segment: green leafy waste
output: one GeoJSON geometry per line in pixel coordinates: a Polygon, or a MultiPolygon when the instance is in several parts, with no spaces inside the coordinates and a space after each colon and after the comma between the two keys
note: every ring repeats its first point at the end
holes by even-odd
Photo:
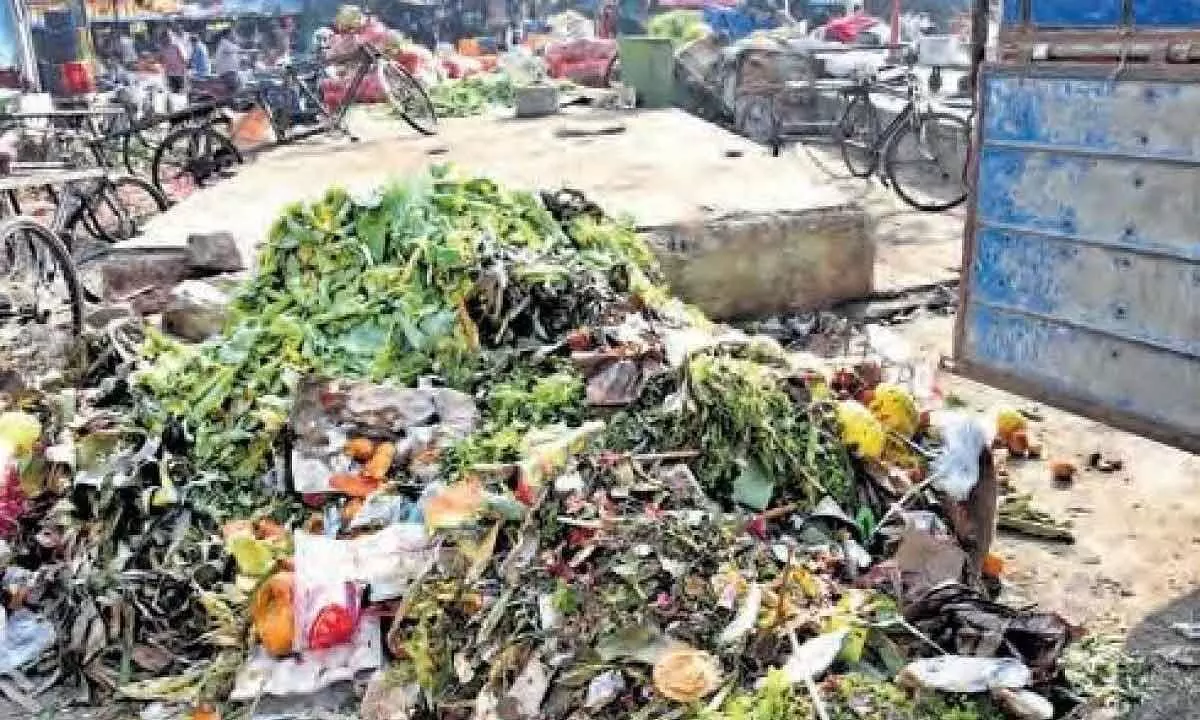
{"type": "Polygon", "coordinates": [[[852,467],[839,439],[831,413],[820,405],[800,405],[785,392],[783,374],[770,364],[774,359],[752,343],[744,358],[709,354],[695,355],[685,366],[681,381],[682,412],[669,416],[659,414],[649,424],[671,427],[667,443],[704,449],[695,463],[697,478],[715,497],[731,497],[750,507],[761,510],[776,494],[813,503],[828,494],[840,500],[848,499],[854,490],[852,467]]]}
{"type": "Polygon", "coordinates": [[[657,15],[651,19],[648,25],[648,31],[651,36],[671,39],[677,48],[681,46],[702,38],[710,34],[711,30],[705,23],[701,12],[693,10],[673,10],[657,15]]]}
{"type": "MultiPolygon", "coordinates": [[[[833,678],[821,687],[821,699],[830,720],[1003,720],[1004,715],[988,701],[964,696],[929,694],[913,697],[892,683],[858,673],[833,678]]],[[[819,716],[803,686],[790,683],[782,671],[774,670],[768,673],[761,686],[751,691],[736,691],[716,709],[696,710],[689,720],[814,720],[819,716]]]]}
{"type": "MultiPolygon", "coordinates": [[[[317,202],[289,207],[272,227],[255,275],[239,290],[223,335],[194,347],[151,335],[144,351],[156,362],[137,381],[142,424],[152,433],[175,429],[188,440],[188,458],[213,501],[202,506],[217,515],[253,512],[264,504],[260,480],[278,447],[297,381],[309,373],[410,385],[430,374],[480,399],[483,423],[477,432],[442,454],[443,474],[451,480],[474,465],[517,460],[525,433],[542,425],[577,424],[596,415],[585,406],[582,375],[563,359],[519,360],[541,345],[554,346],[576,328],[597,326],[637,307],[673,325],[707,329],[709,321],[671,296],[661,283],[653,254],[628,223],[586,216],[558,219],[532,194],[504,189],[487,178],[458,178],[441,170],[361,196],[334,189],[317,202]]],[[[699,354],[669,376],[658,391],[643,393],[642,406],[609,415],[608,449],[703,449],[693,466],[702,484],[718,499],[733,499],[759,509],[780,498],[813,502],[826,493],[843,500],[853,492],[852,471],[828,413],[819,406],[792,400],[784,386],[780,348],[752,343],[734,358],[716,350],[699,354]],[[662,398],[678,390],[687,399],[681,412],[665,410],[662,398]]]]}
{"type": "MultiPolygon", "coordinates": [[[[160,431],[176,420],[191,440],[190,460],[205,472],[244,483],[256,482],[266,467],[285,422],[296,381],[306,372],[412,384],[423,375],[439,375],[448,385],[471,392],[500,367],[484,361],[492,349],[555,340],[574,328],[592,323],[624,293],[654,286],[649,254],[629,228],[615,222],[576,221],[561,225],[532,194],[505,190],[489,179],[457,179],[443,170],[360,197],[333,189],[317,202],[289,207],[273,226],[253,278],[239,291],[224,334],[194,348],[152,335],[144,350],[156,363],[139,377],[141,419],[151,430],[160,431]]],[[[580,380],[562,376],[524,380],[524,387],[498,386],[491,404],[507,425],[518,420],[521,407],[543,408],[543,414],[522,419],[536,424],[582,396],[580,380]],[[518,392],[529,392],[535,401],[526,404],[518,392]]]]}
{"type": "Polygon", "coordinates": [[[515,102],[515,85],[506,73],[486,73],[459,79],[450,79],[429,88],[429,96],[438,117],[447,118],[469,117],[482,114],[494,107],[512,107],[515,102]]]}

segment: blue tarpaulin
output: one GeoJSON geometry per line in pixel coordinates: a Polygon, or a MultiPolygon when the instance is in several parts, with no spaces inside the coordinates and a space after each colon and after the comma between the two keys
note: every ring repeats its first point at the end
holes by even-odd
{"type": "Polygon", "coordinates": [[[704,22],[717,34],[735,41],[742,38],[758,30],[772,29],[779,26],[778,19],[773,16],[763,17],[750,14],[742,8],[710,8],[703,9],[704,22]]]}

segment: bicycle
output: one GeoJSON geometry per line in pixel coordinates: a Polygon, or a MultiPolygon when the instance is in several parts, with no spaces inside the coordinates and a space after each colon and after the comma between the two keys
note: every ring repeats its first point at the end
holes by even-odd
{"type": "MultiPolygon", "coordinates": [[[[48,369],[59,359],[67,359],[74,355],[83,324],[85,292],[70,251],[59,231],[30,216],[17,214],[0,219],[0,359],[13,364],[13,369],[25,373],[48,369]]],[[[0,179],[0,197],[13,197],[17,191],[54,183],[70,184],[78,179],[98,175],[99,170],[81,172],[64,172],[11,176],[0,179]]]]}
{"type": "MultiPolygon", "coordinates": [[[[45,118],[54,121],[68,120],[67,128],[52,122],[41,132],[41,145],[34,160],[15,162],[13,167],[26,172],[98,169],[104,171],[88,179],[70,183],[60,191],[49,185],[41,188],[34,186],[5,190],[5,198],[16,214],[22,214],[22,203],[35,207],[41,200],[53,205],[61,216],[57,230],[72,237],[82,231],[97,241],[109,244],[131,239],[139,234],[149,218],[168,209],[168,200],[145,180],[122,172],[123,166],[105,152],[107,142],[113,136],[97,133],[93,122],[97,116],[84,112],[60,111],[45,118]]],[[[23,122],[35,116],[0,116],[0,125],[5,129],[24,128],[23,122]]]]}
{"type": "MultiPolygon", "coordinates": [[[[345,123],[348,110],[368,74],[374,71],[389,103],[412,128],[424,135],[435,135],[437,118],[431,101],[419,82],[401,65],[388,59],[373,46],[361,44],[349,59],[357,63],[343,101],[333,107],[319,96],[319,78],[326,66],[284,64],[280,72],[261,77],[226,103],[227,107],[239,110],[261,108],[270,123],[275,139],[272,144],[286,144],[324,133],[339,133],[357,141],[345,123]]],[[[242,153],[224,132],[217,130],[214,119],[210,118],[169,134],[156,151],[152,166],[153,184],[171,200],[177,200],[227,174],[243,162],[242,153]]]]}
{"type": "Polygon", "coordinates": [[[889,185],[903,201],[915,209],[923,211],[944,211],[962,204],[969,195],[967,175],[971,149],[971,124],[959,116],[934,110],[910,62],[903,73],[906,103],[897,116],[881,131],[878,109],[871,99],[871,93],[881,83],[871,78],[864,79],[853,87],[842,91],[846,104],[834,128],[834,137],[851,176],[866,178],[878,173],[885,185],[889,185]]]}

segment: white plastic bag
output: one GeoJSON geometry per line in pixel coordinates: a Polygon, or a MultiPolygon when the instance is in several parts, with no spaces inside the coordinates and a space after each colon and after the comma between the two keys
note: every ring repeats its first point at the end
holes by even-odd
{"type": "Polygon", "coordinates": [[[946,655],[938,657],[919,659],[908,664],[897,676],[897,682],[907,687],[930,689],[952,693],[980,693],[999,688],[1018,689],[1027,686],[1032,678],[1028,667],[1018,660],[1011,658],[1000,658],[946,655]]]}
{"type": "Polygon", "coordinates": [[[931,480],[934,487],[944,492],[955,500],[961,502],[966,500],[977,483],[980,475],[980,456],[990,442],[988,430],[976,416],[956,411],[938,411],[931,416],[931,424],[936,430],[942,441],[941,454],[931,463],[931,480]]]}

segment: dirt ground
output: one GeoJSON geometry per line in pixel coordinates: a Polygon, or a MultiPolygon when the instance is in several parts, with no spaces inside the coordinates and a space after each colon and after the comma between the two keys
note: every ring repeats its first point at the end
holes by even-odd
{"type": "MultiPolygon", "coordinates": [[[[1007,578],[1021,596],[1098,631],[1130,631],[1143,620],[1200,590],[1200,502],[1200,457],[992,388],[944,371],[937,377],[943,393],[956,395],[971,407],[983,411],[1002,404],[1033,411],[1044,418],[1032,426],[1045,443],[1046,457],[1071,459],[1086,468],[1088,455],[1098,451],[1125,462],[1122,471],[1111,473],[1084,470],[1072,486],[1056,486],[1044,461],[1015,461],[1008,464],[1014,489],[1033,493],[1037,506],[1074,523],[1075,545],[1058,545],[1001,534],[998,549],[1007,561],[1007,578]]],[[[821,143],[792,149],[798,161],[827,172],[830,182],[853,190],[878,224],[876,285],[886,287],[917,286],[958,275],[965,210],[929,215],[908,210],[885,187],[847,177],[834,149],[821,143]]],[[[953,355],[953,315],[929,315],[892,327],[916,355],[933,364],[953,355]]]]}
{"type": "MultiPolygon", "coordinates": [[[[1200,672],[1193,664],[1169,662],[1164,656],[1180,650],[1197,651],[1171,626],[1200,620],[1200,457],[970,380],[948,371],[939,371],[936,383],[943,394],[956,396],[969,407],[984,412],[1001,404],[1028,411],[1042,418],[1031,427],[1045,445],[1045,460],[1008,461],[1009,484],[1014,492],[1031,493],[1035,506],[1072,523],[1076,542],[1067,546],[1001,532],[993,549],[1005,559],[1005,599],[1014,605],[1031,604],[1062,614],[1091,633],[1124,636],[1126,647],[1149,660],[1151,667],[1148,697],[1131,720],[1194,720],[1200,717],[1200,672]],[[1074,460],[1082,470],[1073,484],[1062,486],[1052,480],[1046,458],[1074,460]],[[1121,471],[1107,473],[1086,469],[1090,454],[1097,452],[1123,462],[1121,471]]],[[[908,211],[886,188],[847,177],[833,148],[814,144],[794,149],[797,160],[828,172],[830,182],[853,189],[876,221],[877,263],[875,274],[877,288],[916,286],[942,279],[948,272],[958,276],[965,211],[930,215],[908,211]]],[[[905,340],[914,356],[937,368],[953,354],[954,315],[928,314],[890,328],[905,340]]]]}
{"type": "MultiPolygon", "coordinates": [[[[1056,409],[1042,406],[943,371],[937,378],[941,390],[982,411],[1002,403],[1033,411],[1043,419],[1034,424],[1035,434],[1044,440],[1047,456],[1073,459],[1083,467],[1089,454],[1097,451],[1124,461],[1124,469],[1109,474],[1084,469],[1071,486],[1055,486],[1045,461],[1011,462],[1010,483],[1017,490],[1033,493],[1035,504],[1061,518],[1072,520],[1077,541],[1072,545],[1058,545],[1000,534],[996,549],[1005,558],[1009,597],[1058,611],[1093,632],[1128,632],[1130,646],[1150,652],[1186,643],[1169,625],[1200,620],[1200,458],[1056,409]]],[[[931,216],[908,210],[884,188],[846,177],[833,149],[819,144],[788,150],[788,172],[811,179],[808,186],[832,185],[849,193],[867,208],[876,224],[875,237],[877,244],[876,287],[890,290],[955,279],[960,265],[963,210],[931,216]]],[[[953,317],[930,314],[893,327],[915,351],[932,363],[951,355],[953,317]]],[[[1176,688],[1141,714],[1144,720],[1200,718],[1193,676],[1177,671],[1159,673],[1160,683],[1176,688]]],[[[302,146],[289,150],[288,169],[297,175],[292,192],[307,195],[319,179],[304,171],[305,158],[319,158],[324,151],[302,146]]],[[[254,205],[265,198],[244,197],[229,214],[256,213],[254,205]]],[[[419,143],[436,163],[437,141],[408,139],[396,143],[419,143]]],[[[687,195],[686,186],[666,193],[675,202],[687,195]]],[[[264,189],[274,203],[280,191],[264,189]]],[[[651,188],[641,202],[654,202],[651,188]]],[[[7,718],[0,700],[0,718],[7,718]]]]}

